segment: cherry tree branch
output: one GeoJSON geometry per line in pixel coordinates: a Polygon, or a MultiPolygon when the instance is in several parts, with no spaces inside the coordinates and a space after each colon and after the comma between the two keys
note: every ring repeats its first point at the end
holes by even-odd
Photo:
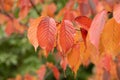
{"type": "Polygon", "coordinates": [[[37,9],[32,0],[29,0],[32,6],[38,15],[40,16],[40,13],[37,9]]]}

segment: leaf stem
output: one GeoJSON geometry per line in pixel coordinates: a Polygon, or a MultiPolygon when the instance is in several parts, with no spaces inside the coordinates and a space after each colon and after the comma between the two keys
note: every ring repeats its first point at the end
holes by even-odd
{"type": "Polygon", "coordinates": [[[32,0],[29,0],[32,6],[38,15],[40,16],[40,13],[37,9],[32,0]]]}

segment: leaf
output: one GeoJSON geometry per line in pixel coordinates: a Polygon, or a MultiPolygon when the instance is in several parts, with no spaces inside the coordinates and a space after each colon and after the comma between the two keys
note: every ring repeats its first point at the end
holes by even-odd
{"type": "Polygon", "coordinates": [[[92,21],[91,19],[85,16],[79,16],[75,18],[75,21],[78,22],[81,27],[82,28],[88,31],[89,27],[90,28],[92,21]]]}
{"type": "Polygon", "coordinates": [[[104,47],[102,48],[104,49],[100,51],[105,52],[112,54],[110,55],[114,56],[117,55],[119,53],[120,49],[120,44],[119,46],[120,40],[120,24],[117,23],[114,18],[110,18],[112,19],[109,19],[105,25],[105,26],[101,35],[101,42],[100,46],[104,47]]]}
{"type": "Polygon", "coordinates": [[[118,80],[120,80],[120,55],[117,56],[116,66],[116,70],[118,78],[118,80]]]}
{"type": "Polygon", "coordinates": [[[77,70],[78,70],[81,63],[80,52],[80,44],[75,44],[72,48],[71,52],[69,54],[68,52],[67,59],[68,59],[68,63],[71,69],[74,71],[74,72],[76,76],[77,70]]]}
{"type": "Polygon", "coordinates": [[[91,24],[91,26],[88,33],[89,35],[90,41],[96,48],[97,49],[98,49],[99,41],[101,33],[104,27],[105,21],[106,23],[107,15],[107,11],[104,10],[102,11],[96,15],[91,24]]]}
{"type": "Polygon", "coordinates": [[[57,67],[51,63],[47,63],[47,66],[51,69],[56,80],[59,80],[60,76],[60,73],[57,67]]]}
{"type": "Polygon", "coordinates": [[[39,46],[46,51],[46,57],[50,51],[54,48],[56,37],[57,30],[56,27],[56,23],[54,19],[49,17],[44,17],[43,19],[42,17],[42,21],[41,19],[39,26],[38,24],[37,33],[37,37],[39,46]]]}
{"type": "Polygon", "coordinates": [[[115,5],[115,6],[113,10],[113,16],[115,20],[119,23],[120,23],[120,4],[119,4],[115,5]]]}
{"type": "Polygon", "coordinates": [[[15,30],[13,26],[13,22],[9,20],[7,23],[5,30],[6,34],[9,36],[13,33],[14,33],[15,30]]]}
{"type": "Polygon", "coordinates": [[[63,19],[66,20],[74,21],[75,17],[76,17],[76,13],[75,12],[70,10],[66,10],[64,13],[64,15],[63,19]]]}
{"type": "Polygon", "coordinates": [[[51,4],[43,6],[43,9],[41,14],[45,16],[55,17],[54,16],[55,13],[57,8],[55,4],[53,3],[51,3],[51,4]]]}
{"type": "Polygon", "coordinates": [[[60,64],[63,70],[65,71],[67,67],[68,62],[66,57],[63,57],[61,60],[60,64]]]}
{"type": "Polygon", "coordinates": [[[103,75],[103,79],[101,80],[112,80],[110,79],[110,75],[109,71],[104,70],[103,75]]]}
{"type": "Polygon", "coordinates": [[[0,13],[0,19],[1,17],[0,22],[0,24],[2,24],[7,21],[7,16],[4,15],[0,13]]]}
{"type": "Polygon", "coordinates": [[[53,66],[52,70],[55,78],[57,79],[55,80],[59,80],[60,74],[59,69],[58,71],[57,67],[53,66]]]}
{"type": "Polygon", "coordinates": [[[104,70],[109,72],[111,69],[112,64],[111,66],[112,56],[108,54],[105,54],[105,56],[103,56],[101,60],[101,64],[99,65],[102,65],[103,69],[106,69],[104,70]]]}
{"type": "Polygon", "coordinates": [[[29,74],[25,74],[24,79],[25,80],[36,80],[35,77],[29,74]]]}
{"type": "Polygon", "coordinates": [[[23,34],[26,29],[27,29],[26,26],[23,25],[19,23],[20,22],[16,19],[14,19],[13,22],[13,26],[17,31],[18,33],[23,34]]]}
{"type": "Polygon", "coordinates": [[[12,10],[14,4],[14,0],[2,0],[4,1],[0,1],[1,2],[0,5],[2,8],[3,9],[6,11],[8,11],[12,10]]]}
{"type": "Polygon", "coordinates": [[[37,70],[38,80],[44,80],[44,79],[46,72],[46,67],[47,66],[43,65],[37,70]]]}
{"type": "Polygon", "coordinates": [[[27,15],[30,9],[31,5],[30,1],[28,0],[19,0],[18,3],[19,8],[20,6],[20,10],[19,14],[20,18],[25,18],[27,15]]]}
{"type": "Polygon", "coordinates": [[[80,13],[83,17],[84,16],[86,15],[86,16],[90,14],[90,8],[88,3],[86,2],[81,2],[80,4],[79,2],[79,7],[80,13]]]}
{"type": "Polygon", "coordinates": [[[36,19],[30,21],[30,26],[28,30],[27,36],[31,44],[34,46],[35,50],[36,50],[38,46],[37,33],[37,28],[40,22],[43,17],[40,17],[36,19]]]}
{"type": "Polygon", "coordinates": [[[74,38],[75,30],[73,26],[72,22],[71,22],[67,20],[63,20],[61,24],[61,25],[58,35],[58,43],[61,53],[62,51],[64,55],[65,54],[67,53],[67,50],[68,52],[73,45],[74,43],[74,38]]]}
{"type": "Polygon", "coordinates": [[[88,32],[89,29],[92,21],[91,19],[85,16],[79,16],[75,18],[75,21],[78,22],[81,27],[80,28],[83,40],[84,40],[85,46],[86,44],[86,39],[88,32]]]}
{"type": "Polygon", "coordinates": [[[18,74],[17,73],[15,80],[22,80],[22,76],[18,74]]]}

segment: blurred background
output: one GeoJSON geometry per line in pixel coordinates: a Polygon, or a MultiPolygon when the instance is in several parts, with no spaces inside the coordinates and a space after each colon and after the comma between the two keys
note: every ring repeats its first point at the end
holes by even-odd
{"type": "MultiPolygon", "coordinates": [[[[56,20],[60,22],[62,18],[68,19],[72,21],[76,16],[81,15],[87,16],[91,18],[93,18],[96,12],[95,11],[96,8],[97,12],[98,12],[105,8],[109,11],[111,11],[111,9],[108,4],[112,5],[110,1],[119,1],[117,0],[101,0],[97,8],[95,5],[96,4],[97,4],[99,0],[5,0],[0,0],[0,80],[37,80],[36,77],[39,75],[35,72],[37,72],[41,66],[47,62],[49,62],[55,64],[58,69],[60,73],[60,80],[88,80],[88,77],[92,77],[94,65],[91,63],[86,67],[82,65],[80,66],[76,76],[74,76],[74,74],[70,68],[68,66],[65,72],[63,70],[60,66],[59,62],[60,61],[56,60],[56,55],[57,51],[55,48],[54,53],[56,54],[49,54],[47,58],[43,56],[43,52],[41,48],[39,47],[36,52],[33,47],[30,43],[27,37],[27,30],[30,25],[31,20],[37,18],[42,15],[47,15],[52,17],[56,20]],[[89,7],[88,2],[92,5],[90,10],[90,5],[89,7]],[[69,12],[68,13],[64,11],[68,11],[69,9],[69,12]],[[108,1],[108,3],[105,2],[108,1]]],[[[46,74],[44,80],[56,80],[53,73],[52,74],[51,69],[47,68],[46,74]]]]}

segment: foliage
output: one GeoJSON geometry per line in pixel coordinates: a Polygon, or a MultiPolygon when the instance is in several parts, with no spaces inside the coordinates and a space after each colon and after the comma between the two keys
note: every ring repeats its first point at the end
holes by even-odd
{"type": "Polygon", "coordinates": [[[0,0],[0,15],[3,20],[0,20],[0,25],[1,23],[2,28],[6,34],[1,37],[1,53],[0,58],[2,67],[8,69],[14,68],[15,72],[10,75],[6,71],[1,72],[4,76],[8,77],[17,76],[13,80],[58,80],[78,80],[83,79],[88,80],[86,79],[101,80],[115,80],[120,79],[120,64],[119,66],[120,60],[120,53],[119,55],[120,49],[120,41],[119,37],[120,33],[119,29],[120,25],[120,17],[119,19],[120,11],[120,4],[118,0],[59,0],[58,1],[54,0],[16,0],[18,1],[12,0],[0,0]],[[29,43],[29,42],[33,45],[36,52],[34,52],[33,47],[29,43]],[[84,75],[87,69],[88,74],[84,75]],[[21,75],[15,75],[19,72],[21,75]],[[94,74],[90,77],[87,77],[91,75],[89,74],[94,74]],[[37,53],[34,56],[33,53],[37,53]],[[21,69],[25,69],[22,72],[21,69]],[[7,73],[10,76],[6,76],[7,73]],[[81,76],[85,76],[84,78],[81,76]],[[94,64],[94,69],[93,67],[94,64]]]}

